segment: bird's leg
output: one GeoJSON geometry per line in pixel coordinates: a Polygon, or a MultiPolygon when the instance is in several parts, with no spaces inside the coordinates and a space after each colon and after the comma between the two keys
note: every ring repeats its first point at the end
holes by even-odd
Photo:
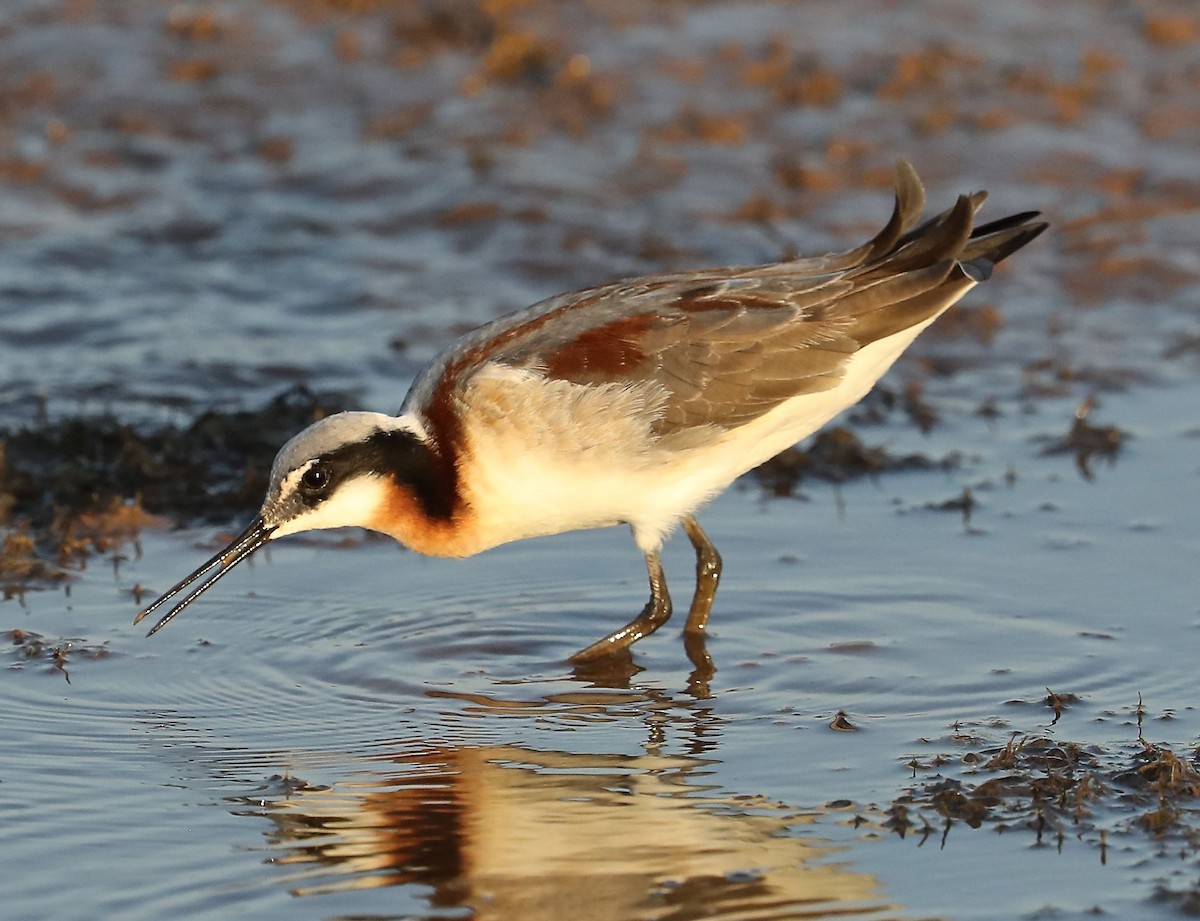
{"type": "Polygon", "coordinates": [[[645,554],[651,592],[650,598],[641,613],[625,626],[573,655],[568,661],[575,664],[590,662],[627,648],[639,639],[655,631],[671,617],[672,607],[659,553],[656,549],[645,554]]]}
{"type": "Polygon", "coordinates": [[[701,636],[705,634],[707,622],[717,590],[722,569],[722,558],[694,517],[688,516],[682,519],[682,525],[696,552],[696,587],[684,630],[686,636],[701,636]]]}

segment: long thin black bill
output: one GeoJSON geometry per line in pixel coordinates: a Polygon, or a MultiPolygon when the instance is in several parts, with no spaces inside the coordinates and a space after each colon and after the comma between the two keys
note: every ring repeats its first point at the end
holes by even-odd
{"type": "Polygon", "coordinates": [[[170,589],[136,616],[134,623],[138,623],[198,582],[197,586],[189,592],[176,604],[148,631],[147,636],[153,635],[207,590],[219,581],[234,567],[252,554],[269,540],[274,528],[267,527],[261,518],[257,518],[228,545],[191,574],[170,589]]]}

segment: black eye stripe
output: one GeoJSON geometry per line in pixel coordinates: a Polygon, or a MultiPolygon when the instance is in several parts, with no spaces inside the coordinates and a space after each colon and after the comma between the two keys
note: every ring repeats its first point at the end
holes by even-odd
{"type": "Polygon", "coordinates": [[[429,446],[413,433],[405,430],[376,431],[365,439],[341,446],[321,456],[311,467],[321,466],[332,480],[324,489],[315,491],[300,486],[307,501],[318,502],[343,483],[362,475],[389,478],[398,484],[410,486],[429,515],[439,518],[449,518],[454,504],[453,495],[444,487],[444,480],[436,475],[436,462],[429,446]]]}
{"type": "Polygon", "coordinates": [[[392,479],[395,483],[411,488],[420,503],[431,517],[448,518],[453,511],[454,497],[438,474],[430,447],[409,431],[379,431],[362,440],[345,444],[317,457],[307,460],[292,483],[292,496],[299,504],[298,508],[312,508],[327,500],[344,484],[361,476],[392,479]]]}

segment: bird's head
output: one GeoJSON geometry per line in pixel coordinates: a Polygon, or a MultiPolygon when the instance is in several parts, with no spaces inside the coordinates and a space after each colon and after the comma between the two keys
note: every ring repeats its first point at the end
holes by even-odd
{"type": "Polygon", "coordinates": [[[433,503],[435,466],[426,430],[415,417],[392,417],[376,413],[348,412],[333,415],[310,426],[283,446],[273,464],[267,494],[259,516],[273,538],[310,530],[352,526],[375,528],[397,489],[405,489],[422,503],[433,503]]]}
{"type": "Polygon", "coordinates": [[[221,551],[137,615],[135,624],[194,585],[149,631],[152,635],[238,564],[274,538],[304,531],[354,526],[386,531],[389,517],[419,514],[432,518],[449,513],[428,436],[420,420],[412,416],[393,417],[377,413],[347,412],[333,415],[310,426],[286,443],[274,460],[266,497],[257,518],[221,551]]]}

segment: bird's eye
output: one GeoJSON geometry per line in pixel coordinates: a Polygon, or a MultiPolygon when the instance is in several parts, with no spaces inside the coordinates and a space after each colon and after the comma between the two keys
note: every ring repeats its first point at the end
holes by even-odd
{"type": "Polygon", "coordinates": [[[330,475],[327,469],[320,465],[313,465],[306,470],[301,476],[300,482],[302,487],[306,490],[312,492],[318,492],[323,490],[329,485],[330,479],[330,475]]]}

